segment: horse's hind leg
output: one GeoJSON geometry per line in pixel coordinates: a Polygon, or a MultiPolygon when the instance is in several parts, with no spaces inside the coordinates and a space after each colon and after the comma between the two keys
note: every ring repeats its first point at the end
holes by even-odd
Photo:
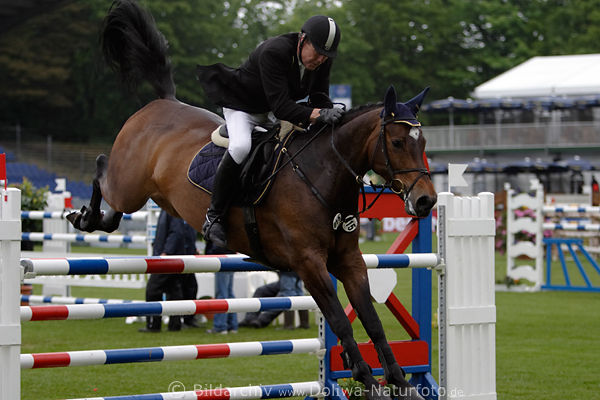
{"type": "Polygon", "coordinates": [[[353,336],[353,329],[340,303],[328,273],[323,268],[323,272],[316,273],[313,271],[307,273],[301,269],[297,270],[306,287],[313,297],[324,315],[334,333],[340,340],[343,350],[342,356],[346,367],[352,371],[353,378],[365,385],[367,399],[372,400],[388,400],[391,398],[385,394],[385,390],[373,376],[371,368],[363,358],[360,352],[357,344],[353,336]]]}
{"type": "Polygon", "coordinates": [[[103,153],[96,158],[96,174],[92,184],[93,188],[92,196],[90,200],[89,207],[83,206],[80,211],[72,212],[66,217],[76,229],[88,232],[99,230],[110,233],[117,229],[121,220],[123,213],[111,209],[106,213],[102,213],[100,207],[102,199],[102,194],[100,185],[100,181],[105,175],[108,163],[108,158],[103,153]]]}
{"type": "MultiPolygon", "coordinates": [[[[344,288],[352,305],[365,329],[368,335],[371,339],[377,352],[379,360],[384,370],[385,377],[388,383],[394,385],[397,390],[396,394],[399,399],[412,400],[423,400],[416,390],[405,378],[404,372],[397,362],[390,346],[386,338],[381,322],[371,301],[368,279],[366,269],[354,270],[354,276],[350,276],[346,275],[341,277],[344,284],[344,288]]],[[[345,271],[350,271],[353,269],[345,269],[345,271]]]]}

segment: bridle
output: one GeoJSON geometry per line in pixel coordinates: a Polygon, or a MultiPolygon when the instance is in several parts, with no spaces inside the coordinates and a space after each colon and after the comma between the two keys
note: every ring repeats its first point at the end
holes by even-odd
{"type": "Polygon", "coordinates": [[[381,143],[382,145],[386,163],[386,168],[391,177],[392,177],[389,183],[390,190],[399,195],[405,201],[418,181],[425,176],[430,178],[430,174],[428,170],[424,168],[401,169],[395,170],[392,168],[388,150],[387,142],[385,139],[385,129],[388,124],[393,123],[401,123],[406,124],[406,121],[392,119],[387,121],[386,122],[382,116],[381,127],[377,144],[373,156],[373,160],[381,143]],[[407,189],[405,184],[397,178],[393,178],[397,174],[409,173],[411,172],[418,172],[420,173],[413,181],[407,189]],[[399,182],[401,189],[397,190],[394,187],[394,182],[399,182]]]}
{"type": "Polygon", "coordinates": [[[398,119],[390,119],[386,121],[382,115],[381,120],[381,126],[377,143],[373,152],[372,162],[374,162],[378,150],[381,146],[384,154],[386,166],[390,179],[381,185],[365,182],[362,176],[356,173],[335,146],[334,137],[334,131],[332,126],[331,145],[334,152],[348,171],[355,177],[357,183],[360,185],[363,202],[363,208],[359,213],[363,213],[372,207],[384,191],[385,189],[389,189],[396,194],[405,202],[406,202],[412,190],[418,181],[425,176],[430,177],[429,171],[425,168],[393,169],[390,159],[388,149],[386,138],[386,126],[392,123],[408,123],[404,120],[398,119]],[[411,173],[409,172],[419,172],[419,174],[408,187],[400,180],[393,177],[397,174],[411,173]],[[369,185],[375,190],[380,190],[373,201],[367,207],[366,202],[366,195],[364,189],[364,185],[369,185]],[[401,188],[397,190],[396,182],[400,184],[401,188]]]}
{"type": "MultiPolygon", "coordinates": [[[[347,233],[355,229],[351,227],[356,226],[358,216],[373,207],[373,206],[386,189],[389,189],[396,194],[405,202],[406,202],[410,193],[418,181],[425,176],[430,177],[429,171],[425,168],[393,169],[390,159],[386,139],[386,128],[389,123],[407,123],[407,121],[399,119],[391,119],[386,121],[382,115],[378,140],[371,159],[373,164],[378,150],[381,146],[385,158],[386,168],[391,178],[383,184],[375,184],[371,182],[365,182],[362,175],[357,174],[352,167],[336,147],[334,139],[335,133],[335,127],[331,125],[331,136],[330,141],[332,149],[345,168],[354,176],[361,192],[363,205],[361,210],[346,216],[342,224],[347,233]],[[408,187],[401,181],[393,176],[397,174],[409,173],[411,172],[419,172],[419,174],[408,187]],[[368,206],[367,204],[365,186],[370,186],[375,191],[380,190],[368,206]],[[397,189],[396,181],[401,185],[401,189],[397,189]],[[346,223],[350,226],[349,230],[346,229],[346,223]]],[[[272,178],[287,165],[291,163],[292,169],[310,189],[313,194],[321,204],[335,214],[336,212],[309,179],[300,166],[295,161],[295,157],[304,151],[325,129],[329,125],[323,125],[294,155],[290,154],[286,147],[281,151],[288,156],[288,160],[275,170],[268,179],[272,178]]],[[[342,217],[339,212],[334,219],[334,231],[341,222],[342,217]],[[336,220],[339,216],[340,220],[336,220]]]]}

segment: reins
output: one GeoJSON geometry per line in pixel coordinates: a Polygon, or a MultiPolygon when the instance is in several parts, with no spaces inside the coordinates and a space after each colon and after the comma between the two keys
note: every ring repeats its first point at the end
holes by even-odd
{"type": "MultiPolygon", "coordinates": [[[[259,184],[263,185],[278,174],[283,168],[293,161],[295,157],[304,151],[318,136],[328,125],[323,125],[307,142],[300,147],[300,148],[294,155],[290,155],[286,147],[283,147],[280,151],[288,156],[288,160],[282,164],[277,168],[267,177],[259,184]]],[[[293,130],[288,133],[288,135],[293,134],[293,130]]],[[[286,142],[283,139],[282,142],[286,142]]]]}
{"type": "MultiPolygon", "coordinates": [[[[335,127],[331,124],[331,134],[330,143],[335,155],[339,159],[346,170],[352,175],[359,186],[362,200],[362,209],[353,215],[348,215],[342,222],[342,217],[339,212],[334,219],[334,231],[341,223],[347,232],[354,230],[351,227],[357,223],[357,217],[362,214],[371,209],[385,191],[385,189],[389,189],[406,201],[410,193],[418,181],[425,176],[430,176],[429,172],[424,168],[415,168],[394,170],[392,167],[385,138],[385,130],[387,125],[391,123],[403,123],[403,121],[393,119],[386,121],[382,117],[378,140],[374,150],[372,160],[374,160],[377,152],[381,146],[384,155],[387,169],[390,175],[391,179],[382,184],[375,184],[371,182],[365,182],[363,176],[356,173],[352,167],[336,147],[334,137],[335,131],[335,127]],[[399,179],[393,178],[395,174],[409,173],[412,172],[421,172],[407,188],[399,179]],[[367,185],[377,192],[375,198],[367,205],[365,186],[367,185]],[[394,182],[398,181],[402,186],[400,190],[396,189],[394,182]],[[346,229],[347,223],[351,230],[346,229]]],[[[307,140],[294,154],[290,154],[287,148],[283,147],[280,151],[289,158],[283,163],[269,176],[263,181],[265,182],[277,175],[277,174],[290,163],[293,170],[309,188],[318,201],[327,209],[334,213],[335,211],[308,178],[299,165],[294,162],[296,157],[304,151],[329,125],[324,125],[307,140]]],[[[288,134],[293,134],[293,131],[288,134]]]]}
{"type": "Polygon", "coordinates": [[[332,131],[330,143],[332,148],[334,152],[338,158],[342,163],[347,170],[354,176],[356,181],[359,185],[363,204],[362,210],[358,212],[359,215],[367,211],[372,208],[375,203],[383,193],[386,188],[385,184],[383,185],[378,185],[371,182],[365,182],[363,176],[356,173],[338,150],[335,146],[334,139],[334,128],[332,125],[332,131]],[[364,187],[365,185],[369,185],[375,190],[380,189],[375,198],[367,207],[366,204],[366,193],[364,187]]]}
{"type": "Polygon", "coordinates": [[[362,176],[356,173],[335,146],[334,139],[334,128],[332,125],[331,145],[334,152],[344,166],[355,178],[360,187],[361,194],[363,205],[362,210],[358,212],[359,215],[371,209],[387,187],[393,192],[397,194],[405,201],[417,182],[424,176],[430,176],[429,172],[424,168],[417,168],[394,170],[392,168],[385,138],[385,127],[390,123],[402,123],[402,121],[393,119],[386,122],[382,116],[378,141],[373,153],[373,160],[381,144],[384,154],[386,163],[386,167],[392,179],[382,184],[375,184],[371,182],[365,182],[362,176]],[[392,177],[396,174],[409,173],[412,172],[420,172],[419,176],[414,180],[407,190],[405,190],[406,186],[399,180],[392,177]],[[368,185],[375,190],[380,190],[372,201],[367,207],[366,194],[364,186],[368,185]],[[402,183],[402,189],[396,190],[393,184],[394,180],[402,183]]]}

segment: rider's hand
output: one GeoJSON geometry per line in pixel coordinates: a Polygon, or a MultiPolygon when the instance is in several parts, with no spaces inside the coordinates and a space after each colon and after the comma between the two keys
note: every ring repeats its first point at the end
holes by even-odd
{"type": "Polygon", "coordinates": [[[326,108],[320,109],[319,114],[316,120],[317,122],[321,122],[332,125],[338,123],[344,113],[344,109],[335,107],[333,108],[326,108]]]}

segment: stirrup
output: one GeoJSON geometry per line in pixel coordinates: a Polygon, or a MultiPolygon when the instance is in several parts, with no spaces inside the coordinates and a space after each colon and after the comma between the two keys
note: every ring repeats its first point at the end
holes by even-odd
{"type": "Polygon", "coordinates": [[[209,239],[208,236],[211,229],[214,224],[218,221],[220,217],[219,216],[215,217],[212,222],[207,213],[205,217],[205,221],[202,227],[202,235],[207,239],[209,239]]]}
{"type": "Polygon", "coordinates": [[[222,216],[217,216],[211,221],[207,213],[205,222],[202,229],[202,234],[205,240],[211,241],[215,247],[223,248],[227,248],[227,241],[225,228],[223,224],[222,216]],[[215,234],[214,227],[217,226],[218,228],[215,234]]]}

